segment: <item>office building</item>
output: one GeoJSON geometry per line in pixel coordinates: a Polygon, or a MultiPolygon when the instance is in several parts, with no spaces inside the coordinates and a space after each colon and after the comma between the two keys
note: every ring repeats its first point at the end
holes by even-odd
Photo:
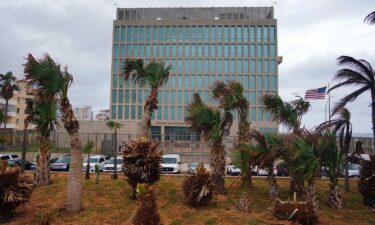
{"type": "MultiPolygon", "coordinates": [[[[120,75],[122,66],[125,58],[142,58],[147,63],[153,60],[164,60],[166,64],[172,65],[172,71],[167,85],[160,89],[158,98],[159,108],[152,117],[152,133],[169,135],[174,133],[183,134],[189,133],[184,120],[184,112],[194,93],[198,92],[204,101],[213,105],[218,104],[211,98],[211,86],[218,80],[238,80],[243,84],[246,96],[250,103],[249,108],[249,117],[252,127],[264,132],[270,132],[278,130],[278,123],[272,121],[270,113],[265,110],[260,99],[267,93],[278,94],[278,66],[282,57],[278,57],[277,28],[277,21],[274,17],[273,7],[214,7],[212,8],[117,8],[117,16],[113,23],[113,37],[110,106],[111,118],[125,123],[131,133],[136,131],[141,120],[143,107],[148,91],[129,81],[125,82],[120,75]]],[[[236,117],[229,135],[235,135],[238,128],[236,117]]]]}
{"type": "Polygon", "coordinates": [[[80,107],[74,108],[74,114],[78,121],[79,120],[84,121],[88,121],[93,120],[93,114],[92,107],[90,106],[82,106],[84,107],[80,107]]]}

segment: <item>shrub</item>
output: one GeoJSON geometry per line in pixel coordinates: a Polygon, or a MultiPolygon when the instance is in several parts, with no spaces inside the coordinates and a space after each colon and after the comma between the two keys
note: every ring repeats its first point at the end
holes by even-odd
{"type": "Polygon", "coordinates": [[[361,173],[361,177],[358,183],[359,192],[362,194],[363,198],[364,205],[374,208],[375,208],[375,155],[370,156],[371,160],[372,161],[362,161],[361,165],[362,165],[361,173]]]}
{"type": "Polygon", "coordinates": [[[0,173],[0,215],[3,219],[8,220],[12,215],[15,209],[20,205],[24,203],[29,201],[31,194],[32,181],[28,178],[24,176],[20,176],[20,172],[18,167],[6,169],[4,166],[1,166],[0,173]]]}
{"type": "Polygon", "coordinates": [[[212,199],[215,186],[210,174],[205,169],[203,163],[200,163],[195,174],[192,175],[185,178],[183,182],[182,187],[185,197],[185,200],[190,206],[195,207],[206,206],[212,199]]]}
{"type": "Polygon", "coordinates": [[[134,225],[159,225],[160,223],[160,216],[158,210],[156,199],[156,194],[154,189],[147,184],[138,184],[137,187],[138,198],[140,202],[139,206],[137,207],[132,216],[131,220],[134,225]]]}

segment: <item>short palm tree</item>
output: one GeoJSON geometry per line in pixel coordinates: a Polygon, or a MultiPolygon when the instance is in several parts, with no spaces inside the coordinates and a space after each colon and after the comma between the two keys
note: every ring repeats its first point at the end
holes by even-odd
{"type": "Polygon", "coordinates": [[[1,108],[0,111],[0,124],[7,123],[8,116],[6,116],[6,114],[1,108]]]}
{"type": "MultiPolygon", "coordinates": [[[[19,89],[19,88],[15,83],[17,79],[15,76],[13,76],[12,72],[8,72],[5,74],[0,74],[0,93],[1,97],[3,97],[5,101],[5,114],[7,117],[8,113],[8,108],[9,100],[13,97],[13,93],[14,91],[19,89]]],[[[5,121],[4,126],[6,129],[6,123],[5,121]]]]}
{"type": "Polygon", "coordinates": [[[140,203],[133,213],[131,217],[132,224],[137,225],[159,225],[161,224],[160,220],[160,216],[157,204],[156,197],[156,193],[155,189],[147,184],[138,184],[137,188],[137,192],[139,196],[139,199],[140,203]]]}
{"type": "Polygon", "coordinates": [[[113,147],[115,152],[114,153],[114,170],[113,179],[117,179],[117,129],[120,129],[123,125],[112,120],[108,120],[110,121],[107,121],[106,126],[111,129],[114,130],[114,145],[113,147]]]}
{"type": "Polygon", "coordinates": [[[90,155],[92,150],[95,146],[93,141],[88,141],[83,147],[83,152],[87,154],[88,155],[87,158],[87,162],[85,174],[85,179],[90,179],[90,155]]]}
{"type": "Polygon", "coordinates": [[[268,172],[269,190],[269,196],[272,207],[274,204],[276,199],[279,198],[278,186],[277,184],[275,175],[273,173],[273,168],[276,160],[281,158],[283,156],[282,139],[280,136],[274,133],[269,133],[263,134],[255,130],[251,130],[250,136],[255,142],[254,146],[250,144],[240,145],[240,148],[245,148],[249,149],[251,157],[255,161],[258,166],[262,168],[266,168],[268,172]]]}
{"type": "Polygon", "coordinates": [[[375,24],[375,11],[374,11],[370,13],[365,17],[364,22],[370,24],[370,25],[375,24]]]}
{"type": "Polygon", "coordinates": [[[124,173],[128,179],[127,181],[133,189],[132,199],[136,199],[136,188],[139,183],[145,183],[151,185],[158,181],[160,178],[161,169],[162,153],[158,148],[158,144],[150,142],[148,138],[144,137],[140,137],[139,139],[135,139],[131,140],[124,144],[123,149],[124,149],[123,153],[124,173]]]}
{"type": "Polygon", "coordinates": [[[183,182],[182,187],[185,196],[185,200],[190,206],[195,207],[207,206],[213,197],[214,190],[215,186],[211,178],[211,174],[205,170],[203,163],[199,163],[196,172],[192,175],[186,177],[183,182]]]}
{"type": "Polygon", "coordinates": [[[164,62],[160,61],[152,61],[148,64],[144,66],[144,61],[141,59],[126,59],[124,65],[122,72],[124,76],[125,81],[130,80],[137,84],[141,87],[147,87],[150,89],[150,93],[146,100],[143,111],[142,118],[140,137],[145,137],[149,138],[150,134],[151,120],[151,116],[154,110],[158,108],[157,103],[158,105],[158,92],[159,88],[166,84],[168,80],[171,70],[171,66],[166,66],[164,62]]]}
{"type": "Polygon", "coordinates": [[[326,165],[327,173],[328,178],[329,176],[330,182],[330,190],[328,198],[328,205],[333,208],[340,209],[342,208],[342,197],[340,191],[339,192],[338,179],[341,175],[343,160],[344,162],[344,156],[343,152],[338,148],[336,138],[336,132],[334,131],[326,130],[320,134],[319,139],[319,144],[322,148],[321,155],[321,160],[324,165],[326,165]]]}
{"type": "Polygon", "coordinates": [[[305,130],[303,135],[295,135],[294,139],[292,139],[287,148],[289,152],[287,158],[288,165],[291,171],[300,179],[307,182],[306,199],[308,203],[312,206],[314,212],[317,213],[319,206],[319,200],[318,202],[315,186],[315,179],[316,175],[320,172],[322,163],[321,162],[321,152],[316,140],[316,134],[312,134],[305,130]]]}
{"type": "Polygon", "coordinates": [[[232,114],[229,112],[223,111],[218,108],[210,107],[204,103],[198,93],[193,95],[193,101],[188,105],[187,110],[187,116],[185,119],[186,123],[190,126],[191,129],[203,135],[205,139],[211,141],[211,159],[210,163],[211,169],[211,173],[216,186],[216,190],[218,194],[224,194],[225,160],[225,147],[223,143],[224,134],[226,130],[229,130],[232,124],[233,120],[232,114]]]}
{"type": "MultiPolygon", "coordinates": [[[[238,133],[239,143],[244,144],[248,142],[250,129],[250,123],[248,118],[249,112],[249,103],[244,94],[244,89],[241,83],[237,81],[229,81],[227,84],[222,81],[216,81],[213,87],[212,93],[214,98],[218,100],[220,105],[220,108],[229,113],[235,109],[238,113],[238,126],[239,128],[238,133]]],[[[252,172],[250,162],[251,161],[247,160],[248,156],[242,150],[236,150],[235,156],[241,156],[246,157],[242,160],[242,164],[246,160],[250,165],[242,165],[241,171],[243,183],[249,186],[253,185],[252,184],[252,172]]]]}
{"type": "Polygon", "coordinates": [[[40,142],[39,151],[37,158],[37,169],[34,178],[34,183],[39,186],[50,184],[49,167],[50,150],[51,146],[50,139],[50,135],[56,128],[58,124],[57,107],[57,102],[54,97],[39,95],[33,100],[32,109],[28,109],[28,116],[27,120],[31,122],[36,125],[36,129],[39,134],[40,138],[40,142]]]}
{"type": "Polygon", "coordinates": [[[348,162],[349,156],[349,151],[350,145],[352,138],[352,127],[351,120],[350,122],[351,116],[350,111],[346,108],[342,108],[334,110],[333,114],[334,118],[319,125],[317,128],[318,132],[328,128],[332,128],[338,134],[339,138],[339,142],[340,150],[343,152],[345,160],[344,162],[345,176],[345,182],[344,189],[345,191],[349,191],[349,175],[348,168],[349,160],[348,162]]]}
{"type": "MultiPolygon", "coordinates": [[[[274,120],[278,121],[292,131],[292,134],[298,135],[302,133],[301,126],[301,121],[303,116],[310,110],[311,106],[309,102],[305,101],[302,97],[298,97],[298,98],[290,102],[284,102],[279,95],[265,95],[263,98],[263,103],[266,109],[270,111],[274,119],[274,120]]],[[[292,171],[289,171],[290,177],[290,193],[296,192],[301,194],[303,190],[303,186],[299,180],[294,175],[292,171]]]]}
{"type": "Polygon", "coordinates": [[[22,204],[28,202],[31,196],[32,188],[32,182],[29,177],[23,176],[20,173],[19,168],[9,168],[7,170],[5,165],[1,165],[4,161],[0,161],[0,218],[2,218],[6,221],[12,216],[15,209],[22,204]]]}
{"type": "Polygon", "coordinates": [[[28,54],[24,67],[25,79],[29,84],[28,86],[30,87],[38,93],[42,93],[44,95],[49,95],[57,98],[58,100],[62,116],[62,121],[69,136],[71,149],[70,150],[71,159],[70,164],[70,168],[68,177],[66,210],[69,211],[78,212],[82,207],[83,178],[82,175],[82,148],[83,144],[79,134],[79,121],[75,118],[72,106],[68,98],[68,90],[73,81],[73,76],[69,73],[65,67],[62,71],[60,64],[58,64],[46,53],[42,59],[36,59],[30,54],[28,54]]]}
{"type": "MultiPolygon", "coordinates": [[[[357,97],[364,93],[368,91],[371,93],[371,102],[373,103],[375,100],[375,84],[374,71],[371,66],[368,62],[362,59],[356,59],[349,56],[340,56],[338,59],[338,65],[348,67],[341,69],[334,75],[334,80],[337,80],[339,83],[330,88],[328,92],[335,90],[335,89],[347,86],[356,86],[359,88],[352,92],[341,99],[335,105],[333,110],[333,114],[338,111],[342,109],[347,103],[355,101],[357,97]]],[[[373,136],[375,139],[375,104],[371,104],[372,114],[372,124],[373,136]]]]}

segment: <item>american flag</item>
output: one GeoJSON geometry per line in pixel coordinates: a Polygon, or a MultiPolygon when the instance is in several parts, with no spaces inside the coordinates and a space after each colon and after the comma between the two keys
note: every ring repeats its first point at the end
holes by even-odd
{"type": "Polygon", "coordinates": [[[323,87],[315,89],[310,89],[306,91],[305,96],[305,100],[310,100],[325,99],[325,95],[327,86],[326,86],[324,87],[323,87]]]}

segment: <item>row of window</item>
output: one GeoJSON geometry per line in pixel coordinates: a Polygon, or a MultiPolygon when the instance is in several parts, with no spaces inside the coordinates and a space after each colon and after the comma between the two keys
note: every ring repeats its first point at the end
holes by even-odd
{"type": "MultiPolygon", "coordinates": [[[[165,60],[165,64],[172,66],[171,72],[179,74],[194,73],[208,73],[215,74],[213,73],[222,74],[222,73],[229,74],[234,74],[232,73],[243,74],[255,73],[262,74],[275,74],[277,66],[276,64],[276,60],[224,60],[218,59],[220,60],[165,60]]],[[[113,62],[113,73],[120,73],[122,64],[122,62],[120,63],[116,58],[113,62]]]]}
{"type": "Polygon", "coordinates": [[[148,44],[144,45],[133,44],[121,45],[115,44],[113,49],[114,53],[114,58],[136,57],[147,58],[168,58],[173,57],[196,58],[194,57],[203,58],[201,57],[208,58],[255,58],[255,57],[262,58],[276,58],[276,49],[275,44],[250,44],[252,45],[244,44],[233,45],[225,44],[217,44],[208,45],[210,44],[172,45],[166,44],[152,45],[148,44]]]}
{"type": "Polygon", "coordinates": [[[197,26],[194,25],[190,26],[114,26],[114,42],[118,43],[119,42],[125,43],[134,42],[148,43],[165,42],[178,42],[182,43],[197,42],[242,42],[266,42],[275,43],[275,26],[250,26],[246,25],[230,26],[215,25],[209,26],[197,26]]]}
{"type": "MultiPolygon", "coordinates": [[[[189,91],[178,91],[160,90],[158,94],[159,106],[160,104],[167,105],[179,105],[181,106],[189,104],[191,100],[191,96],[195,93],[198,92],[202,98],[204,102],[208,102],[212,105],[218,104],[211,95],[210,91],[189,91]]],[[[149,93],[140,90],[136,91],[137,90],[112,90],[112,103],[125,104],[142,104],[145,100],[149,93]]],[[[262,104],[262,98],[264,94],[262,91],[257,91],[259,92],[253,91],[250,92],[245,90],[244,95],[251,105],[258,105],[262,104]]]]}
{"type": "MultiPolygon", "coordinates": [[[[183,89],[187,90],[192,89],[210,89],[214,84],[217,80],[223,80],[225,83],[231,80],[235,80],[242,83],[245,90],[253,89],[264,90],[277,90],[277,79],[276,75],[269,76],[251,75],[252,76],[246,75],[242,76],[238,75],[217,75],[219,76],[211,75],[190,75],[186,75],[182,76],[171,75],[166,85],[160,89],[183,89]],[[258,87],[256,83],[256,82],[258,82],[258,87]]],[[[133,83],[129,80],[124,83],[123,77],[113,73],[112,87],[115,88],[119,87],[120,88],[126,87],[127,90],[131,88],[135,89],[140,87],[135,83],[133,83]]]]}
{"type": "MultiPolygon", "coordinates": [[[[116,112],[117,114],[117,119],[121,120],[126,119],[124,120],[133,119],[131,120],[137,119],[141,119],[143,110],[142,105],[118,105],[116,108],[116,105],[112,105],[112,118],[116,118],[116,112]]],[[[184,120],[185,115],[184,111],[186,111],[186,107],[178,106],[164,106],[157,109],[159,110],[154,111],[153,116],[152,114],[152,119],[157,120],[184,120]]],[[[248,119],[252,121],[272,121],[271,115],[269,111],[263,108],[251,107],[248,119]]],[[[236,122],[237,119],[237,113],[233,111],[233,117],[236,122]]]]}

